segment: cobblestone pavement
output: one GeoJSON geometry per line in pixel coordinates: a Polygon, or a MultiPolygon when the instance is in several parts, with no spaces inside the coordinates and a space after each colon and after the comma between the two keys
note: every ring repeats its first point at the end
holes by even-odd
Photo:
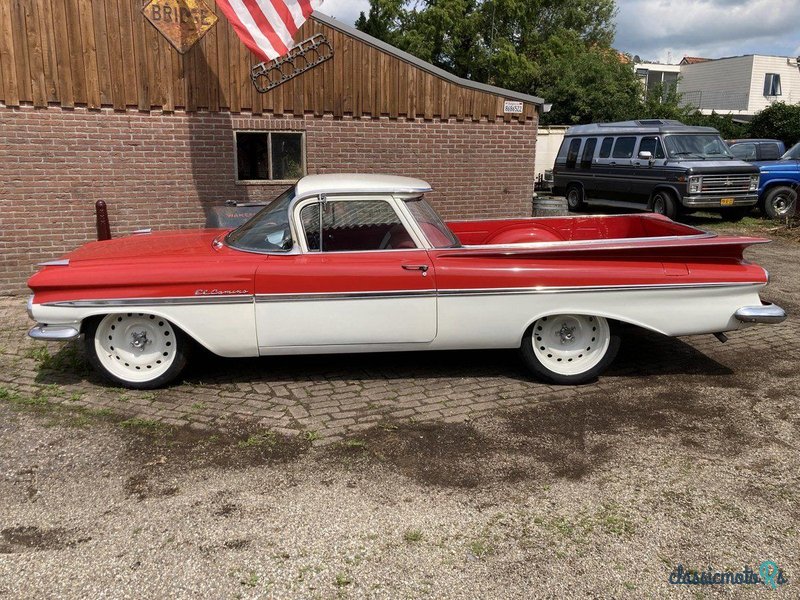
{"type": "MultiPolygon", "coordinates": [[[[610,390],[616,386],[635,386],[638,378],[666,374],[706,374],[723,382],[742,361],[756,361],[766,354],[796,353],[800,322],[790,319],[780,326],[756,327],[730,334],[730,340],[723,345],[710,335],[673,339],[635,329],[625,330],[620,355],[609,371],[596,383],[579,387],[556,387],[531,380],[513,351],[482,351],[274,357],[255,359],[223,359],[212,356],[196,356],[181,385],[146,393],[107,386],[88,368],[79,343],[45,345],[27,338],[26,331],[31,325],[25,311],[25,297],[0,297],[0,316],[4,325],[0,334],[0,385],[12,391],[86,409],[111,411],[121,417],[156,420],[170,425],[215,430],[240,422],[288,435],[304,434],[321,446],[385,422],[460,422],[477,419],[484,414],[529,403],[564,399],[591,390],[610,390]]],[[[767,296],[783,304],[792,303],[798,250],[792,247],[794,263],[784,264],[781,243],[757,250],[755,260],[775,271],[787,273],[770,287],[767,296]]]]}

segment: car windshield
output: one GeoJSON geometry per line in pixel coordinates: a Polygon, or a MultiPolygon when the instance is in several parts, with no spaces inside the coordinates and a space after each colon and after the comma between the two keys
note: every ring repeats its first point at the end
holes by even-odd
{"type": "Polygon", "coordinates": [[[252,251],[286,251],[291,249],[293,244],[289,222],[288,207],[295,195],[295,189],[293,185],[245,223],[227,235],[225,240],[228,245],[237,249],[252,251]]]}
{"type": "Polygon", "coordinates": [[[800,143],[797,143],[785,153],[782,157],[782,159],[793,160],[800,160],[800,143]]]}
{"type": "Polygon", "coordinates": [[[405,200],[407,206],[412,215],[419,225],[433,247],[438,248],[458,247],[461,245],[458,239],[442,220],[432,206],[420,196],[420,197],[405,200]]]}
{"type": "Polygon", "coordinates": [[[719,135],[707,134],[704,135],[692,134],[690,135],[672,135],[666,136],[665,141],[667,152],[670,158],[677,159],[699,159],[704,160],[709,159],[734,158],[729,149],[719,135]]]}

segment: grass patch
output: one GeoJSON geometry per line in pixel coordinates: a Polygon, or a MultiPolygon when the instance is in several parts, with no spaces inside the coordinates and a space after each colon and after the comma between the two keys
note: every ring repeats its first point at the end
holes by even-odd
{"type": "Polygon", "coordinates": [[[319,439],[319,433],[315,430],[308,430],[303,433],[303,438],[309,443],[319,439]]]}
{"type": "Polygon", "coordinates": [[[74,342],[63,345],[56,354],[51,354],[46,346],[40,345],[30,348],[26,351],[25,356],[35,361],[41,370],[47,370],[65,372],[70,372],[81,375],[89,374],[90,368],[78,344],[74,342]]]}
{"type": "Polygon", "coordinates": [[[408,530],[403,534],[403,538],[405,542],[409,543],[413,543],[420,542],[423,538],[422,532],[418,529],[411,529],[413,530],[408,530]]]}
{"type": "Polygon", "coordinates": [[[352,580],[347,574],[343,573],[338,573],[335,578],[334,582],[337,588],[341,588],[346,586],[352,584],[352,580]]]}
{"type": "Polygon", "coordinates": [[[367,445],[365,441],[358,439],[349,439],[342,442],[346,447],[356,449],[362,449],[360,450],[366,449],[367,445]]]}
{"type": "Polygon", "coordinates": [[[494,547],[485,539],[478,539],[470,542],[469,549],[470,553],[477,558],[483,558],[491,555],[495,553],[494,547]]]}
{"type": "Polygon", "coordinates": [[[249,435],[246,439],[240,440],[237,444],[239,448],[245,449],[250,448],[273,447],[277,444],[277,438],[274,432],[268,431],[264,431],[249,435]]]}

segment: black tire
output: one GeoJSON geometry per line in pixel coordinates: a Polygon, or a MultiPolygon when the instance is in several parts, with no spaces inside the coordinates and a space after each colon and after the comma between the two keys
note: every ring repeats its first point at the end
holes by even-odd
{"type": "MultiPolygon", "coordinates": [[[[135,313],[154,320],[156,324],[166,323],[172,336],[168,345],[172,361],[166,369],[157,376],[146,380],[135,380],[110,371],[99,355],[97,339],[98,329],[105,320],[118,315],[105,315],[92,318],[83,326],[85,352],[88,360],[91,365],[104,379],[113,384],[131,389],[139,389],[144,390],[162,388],[175,381],[187,365],[193,346],[193,341],[178,328],[165,319],[152,316],[147,314],[135,313]]],[[[129,316],[134,313],[127,313],[129,316]]]]}
{"type": "Polygon", "coordinates": [[[797,190],[787,186],[777,186],[767,191],[764,197],[762,208],[765,215],[771,219],[781,219],[794,216],[796,211],[798,196],[797,190]]]}
{"type": "Polygon", "coordinates": [[[569,212],[579,212],[585,209],[585,202],[583,190],[579,185],[570,185],[566,191],[567,208],[569,212]]]}
{"type": "Polygon", "coordinates": [[[655,213],[665,216],[674,220],[678,213],[678,204],[673,194],[666,190],[658,190],[654,192],[650,202],[650,210],[655,213]]]}
{"type": "MultiPolygon", "coordinates": [[[[520,348],[520,354],[524,363],[534,376],[542,381],[559,385],[576,385],[594,381],[613,361],[618,353],[621,341],[614,323],[600,317],[594,317],[586,315],[554,315],[537,320],[532,324],[524,334],[520,348]],[[543,360],[548,360],[539,357],[534,346],[539,346],[542,341],[538,334],[544,321],[551,320],[558,327],[560,319],[577,318],[601,321],[607,329],[608,344],[604,351],[599,354],[597,362],[590,363],[584,371],[573,373],[560,373],[548,367],[543,360]]],[[[565,352],[575,351],[566,347],[565,352]]],[[[545,350],[545,346],[540,346],[541,350],[545,350]]],[[[595,337],[589,338],[594,341],[595,337]]]]}
{"type": "Polygon", "coordinates": [[[742,220],[750,211],[751,207],[733,207],[729,208],[722,208],[720,211],[721,216],[724,221],[731,222],[738,222],[742,220]]]}

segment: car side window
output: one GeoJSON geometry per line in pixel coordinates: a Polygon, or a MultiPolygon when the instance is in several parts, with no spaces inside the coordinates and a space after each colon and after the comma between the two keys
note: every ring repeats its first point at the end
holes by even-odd
{"type": "Polygon", "coordinates": [[[778,145],[774,143],[764,143],[760,145],[760,160],[777,160],[781,155],[778,145]]]}
{"type": "Polygon", "coordinates": [[[582,154],[581,163],[581,168],[590,168],[592,163],[597,143],[597,138],[589,138],[584,145],[584,149],[582,154]]]}
{"type": "Polygon", "coordinates": [[[609,158],[610,156],[614,140],[614,137],[605,137],[602,142],[600,151],[599,158],[609,158]]]}
{"type": "Polygon", "coordinates": [[[392,206],[384,200],[329,200],[323,204],[316,203],[305,206],[300,212],[300,219],[309,251],[335,252],[408,249],[417,247],[413,240],[392,206]]]}
{"type": "Polygon", "coordinates": [[[659,138],[654,136],[644,137],[640,140],[639,152],[647,151],[651,153],[652,157],[656,159],[661,159],[665,158],[665,154],[659,138]]]}
{"type": "Polygon", "coordinates": [[[617,139],[612,152],[612,158],[632,158],[637,138],[635,137],[621,137],[617,139]]]}
{"type": "Polygon", "coordinates": [[[735,157],[741,160],[748,161],[757,160],[756,151],[756,145],[753,143],[742,143],[738,144],[735,144],[730,150],[735,157]]]}
{"type": "Polygon", "coordinates": [[[574,168],[576,164],[578,157],[582,140],[581,138],[573,138],[570,143],[567,155],[566,164],[568,168],[574,168]]]}

